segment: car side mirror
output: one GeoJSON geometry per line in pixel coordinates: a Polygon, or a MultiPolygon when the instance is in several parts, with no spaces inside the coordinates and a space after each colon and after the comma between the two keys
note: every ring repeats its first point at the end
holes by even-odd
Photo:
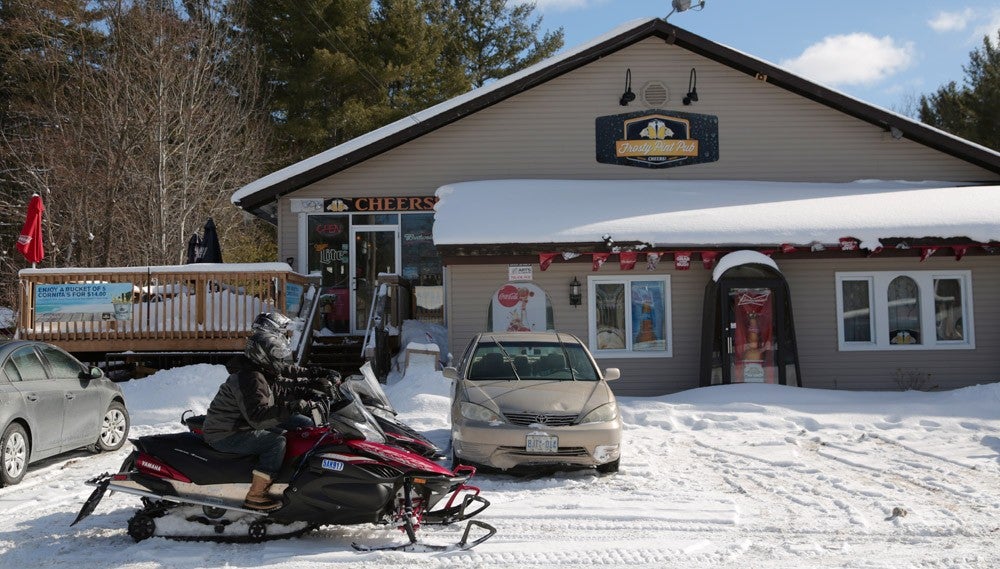
{"type": "Polygon", "coordinates": [[[459,379],[458,370],[454,367],[449,366],[444,368],[443,368],[442,372],[444,377],[450,380],[455,380],[459,379]]]}
{"type": "Polygon", "coordinates": [[[619,379],[621,377],[620,368],[606,368],[603,375],[605,381],[611,381],[619,379]]]}
{"type": "Polygon", "coordinates": [[[90,368],[89,373],[87,377],[89,379],[101,379],[104,375],[103,371],[99,368],[95,366],[90,368]]]}

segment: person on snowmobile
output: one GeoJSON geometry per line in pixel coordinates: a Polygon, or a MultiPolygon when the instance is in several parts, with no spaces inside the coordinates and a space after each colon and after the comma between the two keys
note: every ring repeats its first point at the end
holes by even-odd
{"type": "Polygon", "coordinates": [[[203,427],[203,437],[210,446],[221,452],[257,455],[257,462],[252,472],[252,482],[244,501],[244,508],[269,512],[281,507],[283,503],[268,494],[274,476],[281,467],[285,449],[285,440],[279,430],[313,425],[312,420],[302,415],[312,407],[304,397],[305,384],[329,393],[332,382],[318,376],[318,371],[290,364],[291,346],[285,331],[291,319],[281,314],[268,312],[257,316],[252,326],[252,335],[247,339],[244,354],[235,358],[227,367],[231,373],[209,405],[203,427]]]}

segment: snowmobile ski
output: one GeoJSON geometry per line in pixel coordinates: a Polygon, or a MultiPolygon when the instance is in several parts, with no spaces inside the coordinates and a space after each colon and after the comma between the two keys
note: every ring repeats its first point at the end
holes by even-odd
{"type": "Polygon", "coordinates": [[[442,509],[423,513],[423,523],[429,525],[449,525],[453,523],[464,521],[473,517],[484,510],[490,505],[489,501],[477,494],[463,496],[462,504],[457,506],[447,506],[442,509]],[[469,507],[474,502],[478,504],[477,508],[470,510],[469,507]]]}
{"type": "Polygon", "coordinates": [[[467,525],[460,541],[455,544],[443,545],[426,544],[413,540],[407,544],[384,546],[367,546],[352,542],[353,549],[363,552],[384,551],[419,552],[436,552],[469,550],[486,541],[496,534],[497,530],[491,525],[478,520],[470,520],[467,525]],[[487,531],[484,535],[470,542],[469,538],[473,525],[487,531]]]}

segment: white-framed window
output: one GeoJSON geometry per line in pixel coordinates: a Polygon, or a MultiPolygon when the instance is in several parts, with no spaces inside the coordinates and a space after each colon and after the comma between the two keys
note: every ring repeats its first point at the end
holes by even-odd
{"type": "Polygon", "coordinates": [[[670,279],[668,275],[649,275],[645,276],[588,276],[588,289],[589,346],[595,357],[671,357],[672,353],[670,279]]]}
{"type": "Polygon", "coordinates": [[[835,273],[838,326],[838,346],[841,351],[872,350],[975,349],[973,317],[971,271],[878,271],[874,272],[839,272],[835,273]]]}

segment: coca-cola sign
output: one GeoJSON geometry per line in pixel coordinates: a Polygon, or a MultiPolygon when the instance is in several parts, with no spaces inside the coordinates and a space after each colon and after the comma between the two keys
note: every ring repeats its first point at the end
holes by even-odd
{"type": "Polygon", "coordinates": [[[497,301],[503,306],[509,308],[515,306],[519,300],[519,296],[517,287],[510,285],[505,285],[497,292],[497,301]]]}

